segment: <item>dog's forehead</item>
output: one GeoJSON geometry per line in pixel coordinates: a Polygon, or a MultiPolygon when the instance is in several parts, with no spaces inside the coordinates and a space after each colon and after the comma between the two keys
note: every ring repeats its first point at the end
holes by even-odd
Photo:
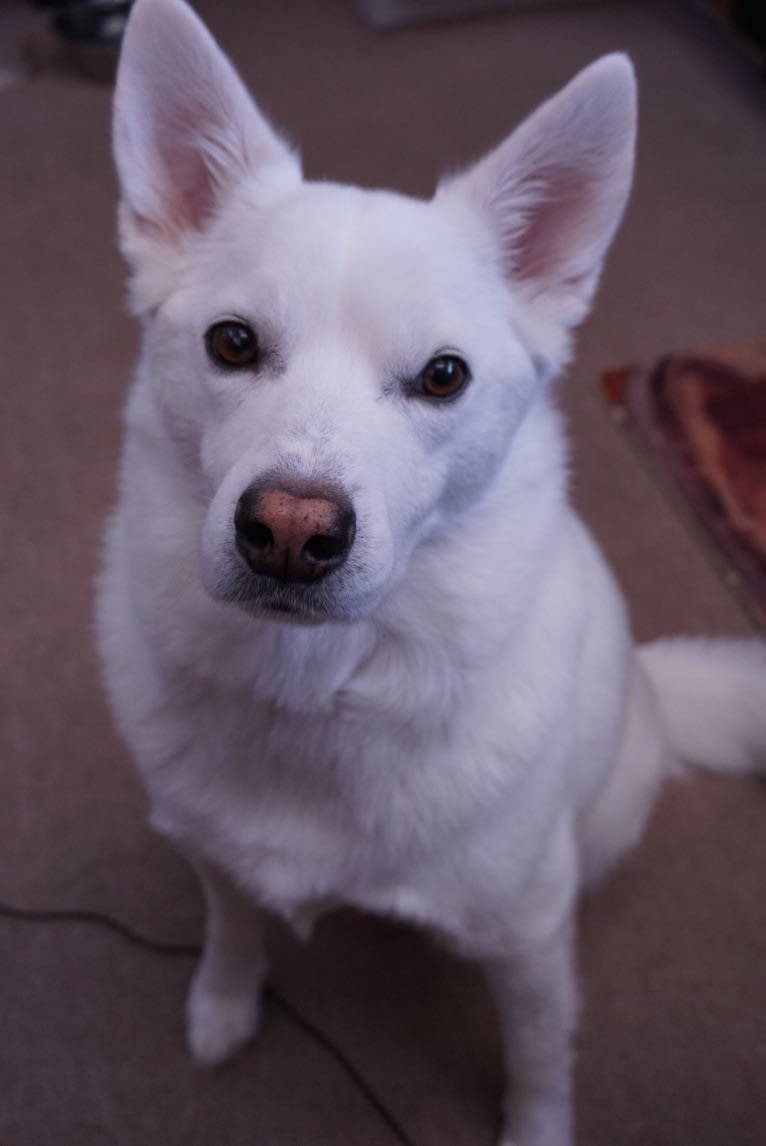
{"type": "Polygon", "coordinates": [[[477,274],[477,262],[482,259],[470,234],[435,201],[418,200],[389,191],[373,191],[327,183],[303,183],[291,193],[265,203],[255,196],[242,198],[236,211],[227,212],[207,248],[211,274],[202,275],[209,284],[214,277],[237,311],[268,314],[277,327],[286,325],[310,339],[317,330],[326,338],[333,328],[339,335],[367,343],[370,354],[388,353],[396,344],[404,354],[424,341],[452,341],[477,310],[487,313],[488,268],[477,274]]]}
{"type": "Polygon", "coordinates": [[[307,286],[313,278],[325,293],[340,290],[398,292],[403,283],[424,287],[431,280],[443,291],[451,278],[460,276],[472,260],[471,245],[438,204],[386,191],[373,191],[326,183],[305,183],[291,195],[261,208],[256,206],[250,211],[247,227],[239,236],[254,272],[268,274],[278,268],[281,283],[290,277],[307,286]]]}

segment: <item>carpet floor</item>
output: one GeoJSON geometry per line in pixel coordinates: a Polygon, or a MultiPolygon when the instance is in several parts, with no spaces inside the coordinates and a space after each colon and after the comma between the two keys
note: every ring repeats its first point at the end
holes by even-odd
{"type": "MultiPolygon", "coordinates": [[[[308,174],[428,194],[438,173],[480,153],[586,62],[613,48],[631,52],[641,84],[641,137],[635,193],[561,398],[572,430],[575,497],[622,580],[640,639],[668,632],[748,632],[746,619],[610,420],[595,381],[611,365],[762,335],[766,229],[766,100],[756,70],[691,8],[647,0],[555,7],[383,33],[368,29],[349,0],[204,0],[198,5],[274,120],[301,144],[308,174]]],[[[104,910],[157,938],[195,943],[202,927],[197,887],[185,865],[145,824],[144,796],[107,713],[92,646],[92,590],[104,518],[113,500],[121,407],[139,335],[122,302],[125,273],[114,247],[116,189],[109,152],[110,91],[56,65],[20,78],[3,35],[16,4],[0,8],[1,62],[12,79],[0,89],[0,340],[0,538],[0,901],[29,907],[104,910]]],[[[577,1055],[578,1142],[593,1146],[762,1146],[766,1139],[766,896],[766,786],[703,778],[667,787],[642,846],[582,912],[580,959],[586,1001],[577,1055]]],[[[5,1146],[288,1146],[386,1146],[394,1135],[335,1061],[275,1006],[268,1006],[258,1045],[220,1073],[194,1071],[183,1045],[182,1010],[192,962],[143,952],[86,923],[27,925],[0,918],[0,1142],[5,1146]]],[[[501,1084],[498,1031],[480,977],[407,928],[342,912],[323,923],[308,947],[276,930],[273,983],[352,1058],[418,1146],[492,1146],[501,1084]]]]}

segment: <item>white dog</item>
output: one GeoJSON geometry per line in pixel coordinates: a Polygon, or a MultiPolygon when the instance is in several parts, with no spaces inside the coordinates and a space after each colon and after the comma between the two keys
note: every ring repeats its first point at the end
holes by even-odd
{"type": "Polygon", "coordinates": [[[182,0],[138,0],[129,21],[116,89],[115,150],[122,190],[121,242],[133,272],[132,296],[144,333],[139,369],[128,403],[119,503],[110,527],[99,601],[100,642],[112,704],[150,794],[153,823],[176,842],[200,873],[208,912],[205,950],[188,999],[188,1038],[197,1061],[218,1064],[254,1035],[266,963],[259,910],[278,912],[306,932],[317,914],[343,902],[421,924],[486,970],[501,1014],[510,1080],[501,1146],[567,1146],[573,1141],[569,1045],[577,1012],[572,919],[578,891],[637,841],[659,785],[681,756],[734,771],[755,770],[766,746],[766,657],[759,643],[677,641],[633,651],[622,599],[592,539],[567,504],[566,452],[549,385],[568,357],[571,330],[584,318],[630,188],[635,134],[635,86],[630,62],[615,54],[588,68],[486,158],[440,185],[431,202],[302,180],[297,157],[267,124],[209,34],[182,0]]]}

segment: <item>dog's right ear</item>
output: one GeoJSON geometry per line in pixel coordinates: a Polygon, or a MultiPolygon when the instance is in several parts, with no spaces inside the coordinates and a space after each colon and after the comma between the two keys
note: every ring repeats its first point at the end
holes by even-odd
{"type": "Polygon", "coordinates": [[[202,22],[183,0],[137,0],[130,16],[123,43],[116,85],[114,120],[114,153],[122,191],[121,237],[124,253],[139,272],[145,262],[182,245],[189,234],[203,229],[241,177],[268,172],[295,182],[301,176],[297,159],[260,113],[235,71],[202,22]]]}

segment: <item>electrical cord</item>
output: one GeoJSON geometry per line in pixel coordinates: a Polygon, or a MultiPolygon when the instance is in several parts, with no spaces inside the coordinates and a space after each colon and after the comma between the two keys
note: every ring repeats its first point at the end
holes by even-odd
{"type": "MultiPolygon", "coordinates": [[[[82,924],[98,927],[110,931],[124,941],[136,947],[164,956],[197,957],[201,952],[201,945],[160,941],[144,935],[121,921],[105,913],[84,909],[60,910],[38,910],[24,909],[0,903],[0,916],[13,921],[25,923],[82,924]]],[[[264,993],[267,999],[293,1023],[308,1038],[321,1048],[342,1070],[386,1126],[394,1139],[402,1146],[415,1146],[414,1142],[405,1131],[382,1100],[345,1053],[317,1026],[307,1018],[272,987],[267,987],[264,993]]]]}

